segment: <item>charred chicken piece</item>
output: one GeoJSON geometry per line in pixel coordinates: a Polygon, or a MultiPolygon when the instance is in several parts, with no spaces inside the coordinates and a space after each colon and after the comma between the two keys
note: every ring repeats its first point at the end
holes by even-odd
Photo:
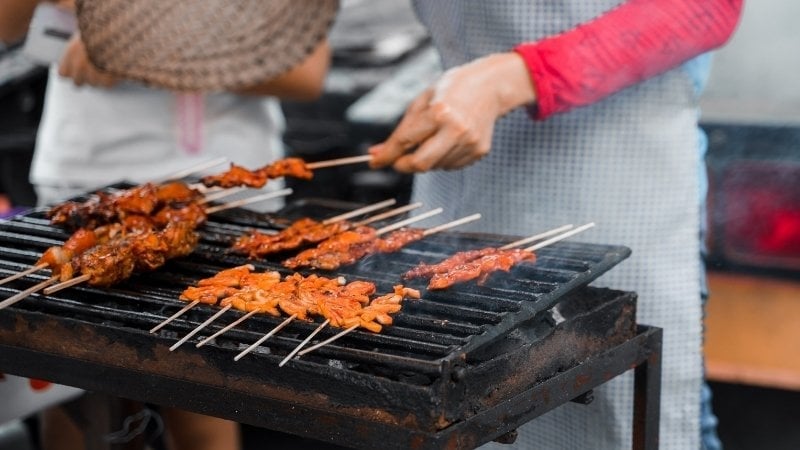
{"type": "Polygon", "coordinates": [[[95,286],[110,286],[126,279],[133,273],[135,266],[135,259],[132,252],[132,246],[127,243],[120,245],[114,245],[106,243],[96,246],[76,257],[72,264],[81,274],[89,276],[88,284],[95,286]]]}

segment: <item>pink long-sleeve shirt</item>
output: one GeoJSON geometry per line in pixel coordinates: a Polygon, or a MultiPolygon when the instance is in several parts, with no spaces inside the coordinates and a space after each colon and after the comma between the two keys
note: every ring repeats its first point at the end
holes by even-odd
{"type": "Polygon", "coordinates": [[[725,43],[732,33],[740,17],[743,0],[630,0],[591,21],[559,34],[534,42],[520,44],[513,49],[524,58],[538,98],[534,118],[541,120],[555,114],[593,103],[620,90],[671,69],[693,57],[718,47],[725,43]]]}

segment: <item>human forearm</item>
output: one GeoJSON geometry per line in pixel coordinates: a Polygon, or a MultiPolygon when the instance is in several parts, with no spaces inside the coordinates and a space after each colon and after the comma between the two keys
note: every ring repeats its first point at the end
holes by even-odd
{"type": "Polygon", "coordinates": [[[553,114],[567,111],[575,107],[590,104],[627,87],[669,70],[689,59],[723,44],[733,32],[741,12],[742,0],[631,0],[592,21],[552,37],[518,46],[515,50],[524,58],[537,93],[537,118],[543,119],[553,114]]]}
{"type": "Polygon", "coordinates": [[[0,42],[7,44],[12,44],[24,38],[34,11],[39,1],[37,0],[0,0],[0,42]]]}
{"type": "Polygon", "coordinates": [[[242,89],[237,92],[249,95],[265,95],[274,96],[285,99],[300,100],[313,100],[321,95],[325,78],[330,64],[330,49],[327,41],[323,41],[304,61],[287,72],[257,85],[242,89]]]}

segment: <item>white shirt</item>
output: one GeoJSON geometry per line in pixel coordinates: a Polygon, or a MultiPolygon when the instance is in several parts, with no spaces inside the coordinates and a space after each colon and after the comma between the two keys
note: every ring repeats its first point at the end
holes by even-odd
{"type": "MultiPolygon", "coordinates": [[[[169,175],[203,161],[223,156],[239,165],[255,168],[281,158],[284,153],[281,138],[284,127],[284,120],[277,100],[273,98],[242,96],[228,93],[198,94],[179,94],[130,83],[123,83],[112,88],[76,87],[71,80],[58,76],[56,68],[52,68],[30,177],[40,196],[40,204],[48,203],[119,181],[143,182],[169,175]]],[[[223,166],[213,169],[217,171],[225,170],[223,166]]],[[[274,189],[279,183],[270,185],[274,189]]]]}

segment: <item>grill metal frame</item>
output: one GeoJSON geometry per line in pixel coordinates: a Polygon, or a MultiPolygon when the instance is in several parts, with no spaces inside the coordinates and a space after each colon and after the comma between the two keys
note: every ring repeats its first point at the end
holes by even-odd
{"type": "MultiPolygon", "coordinates": [[[[224,252],[231,238],[255,226],[280,226],[283,221],[239,210],[216,216],[202,229],[202,241],[194,255],[149,274],[138,275],[113,289],[80,287],[60,292],[52,298],[35,295],[0,313],[0,370],[26,375],[137,399],[175,406],[365,449],[389,435],[411,448],[467,448],[504,432],[492,418],[495,406],[467,399],[471,361],[496,359],[508,353],[501,344],[517,331],[532,329],[537,342],[558,330],[548,310],[574,292],[590,292],[584,286],[628,256],[631,250],[621,246],[562,242],[539,251],[536,264],[517,267],[508,275],[495,276],[486,286],[465,285],[441,294],[424,292],[422,301],[407,302],[395,319],[397,323],[379,335],[357,331],[280,369],[276,363],[317,326],[313,323],[293,323],[249,356],[234,364],[231,357],[281,320],[267,317],[252,319],[201,350],[187,344],[173,354],[166,350],[173,342],[215,312],[211,307],[198,307],[154,336],[145,332],[184,305],[175,299],[182,288],[218,270],[247,262],[246,258],[224,252]],[[326,431],[311,430],[304,414],[311,414],[327,423],[326,431]],[[137,381],[118,391],[106,381],[118,378],[137,381]],[[281,416],[263,417],[267,408],[280,408],[281,416]],[[487,423],[494,422],[495,432],[486,434],[487,423]]],[[[556,396],[573,398],[631,367],[653,362],[661,332],[647,327],[636,332],[630,323],[621,325],[606,343],[574,353],[564,367],[573,367],[546,380],[524,378],[505,400],[504,416],[519,409],[519,420],[529,420],[531,401],[515,398],[528,388],[542,395],[555,387],[555,378],[592,374],[589,380],[556,396]],[[574,365],[592,355],[590,362],[574,365]],[[596,370],[605,370],[603,377],[597,377],[596,370]]],[[[513,239],[506,236],[453,232],[432,236],[393,255],[376,255],[338,272],[349,280],[364,279],[378,282],[380,292],[388,292],[404,270],[421,261],[439,260],[461,249],[501,245],[513,239]]],[[[0,224],[0,276],[29,267],[47,246],[61,244],[69,234],[48,224],[40,210],[0,224]]],[[[294,203],[277,217],[291,218],[305,215],[324,217],[341,211],[347,205],[321,199],[294,203]]],[[[0,300],[44,279],[47,275],[33,275],[0,288],[0,300]]],[[[255,263],[260,270],[280,269],[279,258],[255,263]]],[[[209,334],[235,319],[229,317],[207,330],[209,334]]],[[[337,332],[329,329],[318,336],[320,340],[337,332]]],[[[511,431],[518,422],[503,419],[511,431]]]]}

